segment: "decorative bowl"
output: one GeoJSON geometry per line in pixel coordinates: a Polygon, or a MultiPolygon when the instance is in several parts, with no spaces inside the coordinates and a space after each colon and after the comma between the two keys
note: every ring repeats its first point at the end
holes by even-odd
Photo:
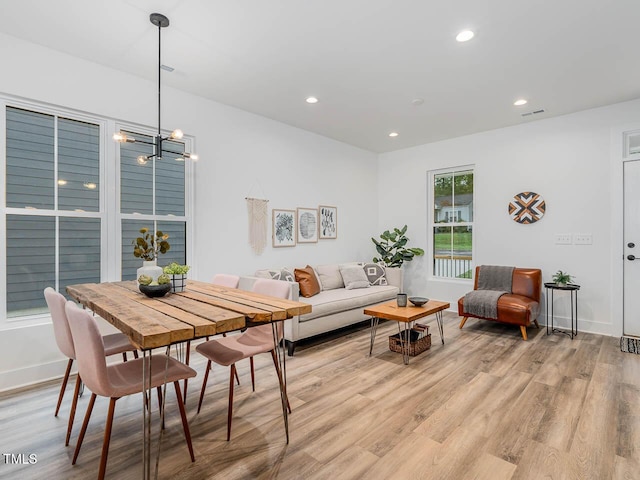
{"type": "Polygon", "coordinates": [[[139,290],[148,297],[152,298],[161,297],[165,295],[170,291],[171,287],[171,283],[166,284],[156,285],[145,285],[139,284],[139,290]]]}
{"type": "Polygon", "coordinates": [[[414,305],[419,307],[424,305],[425,304],[429,301],[429,299],[424,297],[409,297],[409,301],[414,305]]]}

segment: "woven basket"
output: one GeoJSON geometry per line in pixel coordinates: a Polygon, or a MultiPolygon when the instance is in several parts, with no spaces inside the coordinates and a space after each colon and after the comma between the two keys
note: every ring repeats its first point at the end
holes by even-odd
{"type": "MultiPolygon", "coordinates": [[[[409,354],[411,356],[416,356],[422,353],[430,348],[431,344],[431,334],[428,334],[414,341],[410,341],[409,354]]],[[[394,352],[399,353],[403,353],[403,346],[404,340],[401,340],[399,334],[394,334],[396,335],[389,336],[389,349],[394,352]]]]}

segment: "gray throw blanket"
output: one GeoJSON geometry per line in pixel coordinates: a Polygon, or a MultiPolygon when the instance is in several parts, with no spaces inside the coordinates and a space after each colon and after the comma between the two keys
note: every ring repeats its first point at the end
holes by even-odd
{"type": "Polygon", "coordinates": [[[512,291],[512,280],[514,267],[494,266],[481,266],[479,270],[478,283],[478,289],[467,293],[464,298],[464,313],[476,316],[493,319],[497,319],[497,305],[499,298],[503,295],[512,291]]]}

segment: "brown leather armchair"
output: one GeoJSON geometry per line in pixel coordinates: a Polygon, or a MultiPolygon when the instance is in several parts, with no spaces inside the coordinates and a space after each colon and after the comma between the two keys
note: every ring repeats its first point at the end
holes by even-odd
{"type": "MultiPolygon", "coordinates": [[[[512,293],[503,295],[499,298],[497,306],[498,312],[497,319],[475,316],[464,312],[464,296],[458,300],[458,313],[462,318],[459,328],[461,329],[469,317],[496,321],[520,326],[523,340],[527,340],[526,326],[530,326],[532,322],[539,328],[537,317],[540,312],[540,302],[542,282],[541,269],[521,268],[515,268],[513,272],[512,285],[512,293]]],[[[474,290],[477,289],[478,281],[479,265],[475,273],[474,290]]]]}

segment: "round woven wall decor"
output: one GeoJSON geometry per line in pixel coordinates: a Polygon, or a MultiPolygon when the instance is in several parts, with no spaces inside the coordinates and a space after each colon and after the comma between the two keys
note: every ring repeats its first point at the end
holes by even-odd
{"type": "Polygon", "coordinates": [[[513,220],[521,224],[528,224],[535,223],[543,217],[546,209],[546,205],[542,196],[534,192],[523,192],[516,194],[509,204],[508,208],[509,214],[513,220]]]}

